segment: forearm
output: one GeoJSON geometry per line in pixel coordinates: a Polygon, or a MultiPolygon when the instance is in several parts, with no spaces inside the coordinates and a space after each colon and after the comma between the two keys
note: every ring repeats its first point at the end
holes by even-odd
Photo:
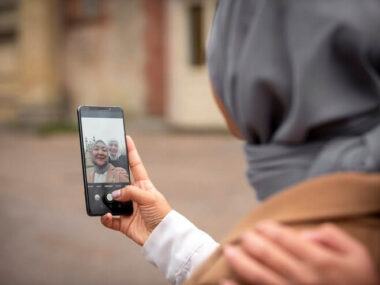
{"type": "Polygon", "coordinates": [[[200,264],[212,254],[219,244],[212,239],[208,234],[200,230],[193,224],[183,216],[172,210],[154,230],[145,243],[143,247],[143,253],[147,260],[154,264],[164,274],[165,278],[173,284],[182,284],[200,264]]]}

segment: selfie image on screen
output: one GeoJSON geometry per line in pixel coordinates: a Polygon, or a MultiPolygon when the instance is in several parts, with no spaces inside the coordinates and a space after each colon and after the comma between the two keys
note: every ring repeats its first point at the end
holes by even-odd
{"type": "Polygon", "coordinates": [[[126,146],[124,132],[123,120],[120,118],[82,118],[83,143],[85,152],[86,167],[87,183],[125,183],[129,182],[126,146]]]}

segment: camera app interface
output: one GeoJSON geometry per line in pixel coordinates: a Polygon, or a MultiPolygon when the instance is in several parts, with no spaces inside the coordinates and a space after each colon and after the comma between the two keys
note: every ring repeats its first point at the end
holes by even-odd
{"type": "Polygon", "coordinates": [[[124,134],[123,118],[92,118],[82,117],[82,125],[83,141],[85,156],[86,172],[88,187],[92,188],[98,184],[102,184],[102,186],[115,188],[124,186],[129,183],[126,144],[124,134]]]}

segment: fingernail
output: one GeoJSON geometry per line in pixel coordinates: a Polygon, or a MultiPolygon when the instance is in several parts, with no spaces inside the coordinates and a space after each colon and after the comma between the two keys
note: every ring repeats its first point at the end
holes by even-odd
{"type": "Polygon", "coordinates": [[[116,190],[112,192],[112,196],[114,200],[115,199],[119,197],[120,197],[121,193],[121,191],[120,190],[116,190]]]}
{"type": "Polygon", "coordinates": [[[102,217],[103,221],[107,221],[108,219],[108,215],[107,214],[102,217]]]}

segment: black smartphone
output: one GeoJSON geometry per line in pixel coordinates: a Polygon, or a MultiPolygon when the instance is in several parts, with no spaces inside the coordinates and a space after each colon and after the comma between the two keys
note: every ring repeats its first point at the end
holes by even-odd
{"type": "Polygon", "coordinates": [[[86,209],[89,216],[100,216],[109,212],[115,215],[131,215],[133,211],[132,201],[118,202],[113,200],[111,192],[115,190],[120,189],[130,184],[130,175],[126,142],[124,116],[123,110],[119,107],[91,106],[79,106],[77,110],[80,143],[84,185],[86,205],[86,209]]]}

